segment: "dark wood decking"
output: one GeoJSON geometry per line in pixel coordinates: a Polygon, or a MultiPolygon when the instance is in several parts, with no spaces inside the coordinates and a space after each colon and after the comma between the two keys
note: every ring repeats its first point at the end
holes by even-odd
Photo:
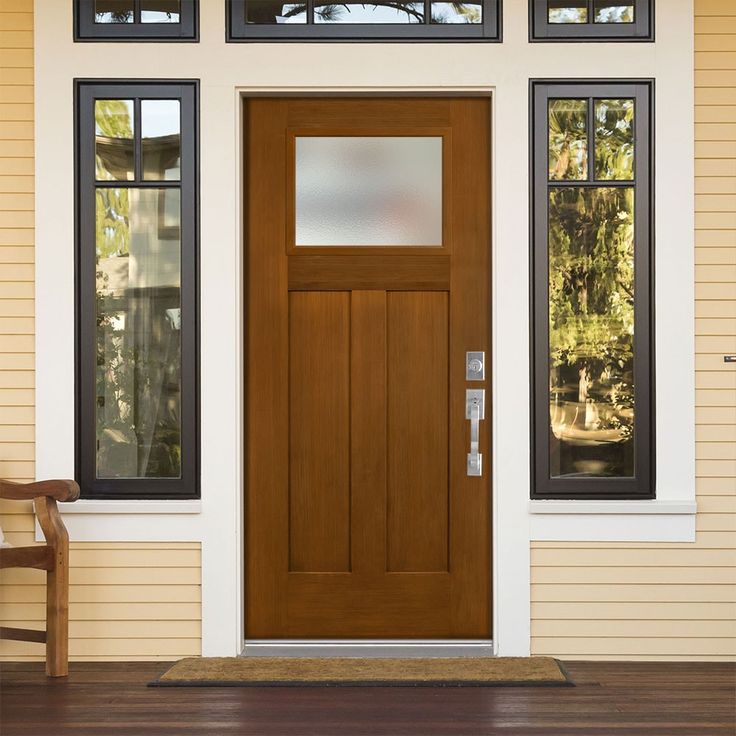
{"type": "Polygon", "coordinates": [[[166,669],[166,663],[72,663],[68,680],[46,680],[42,664],[2,664],[0,699],[0,733],[4,736],[149,736],[199,734],[235,734],[265,736],[403,735],[432,736],[499,734],[554,736],[598,736],[609,733],[618,736],[698,736],[735,734],[736,663],[566,663],[576,688],[510,687],[506,688],[147,688],[145,684],[166,669]]]}

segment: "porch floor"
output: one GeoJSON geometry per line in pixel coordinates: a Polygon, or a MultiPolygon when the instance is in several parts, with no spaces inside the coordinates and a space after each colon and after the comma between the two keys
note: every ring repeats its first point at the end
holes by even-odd
{"type": "Polygon", "coordinates": [[[2,663],[0,674],[0,732],[5,736],[101,736],[152,736],[196,734],[251,734],[261,736],[422,735],[538,734],[548,736],[615,734],[619,736],[735,735],[736,663],[641,663],[565,662],[576,688],[515,687],[405,688],[147,688],[145,684],[167,669],[167,663],[73,663],[68,680],[46,680],[41,663],[2,663]]]}

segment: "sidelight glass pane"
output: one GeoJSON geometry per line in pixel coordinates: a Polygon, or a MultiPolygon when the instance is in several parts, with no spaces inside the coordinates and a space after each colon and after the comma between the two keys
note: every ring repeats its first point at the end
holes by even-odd
{"type": "Polygon", "coordinates": [[[98,188],[96,192],[96,318],[97,340],[96,369],[96,478],[178,478],[181,473],[181,301],[180,193],[178,189],[98,188]]]}
{"type": "Polygon", "coordinates": [[[179,100],[141,100],[141,122],[143,173],[144,180],[180,180],[180,104],[179,100]]]}
{"type": "Polygon", "coordinates": [[[464,3],[432,2],[431,7],[431,23],[446,24],[479,24],[483,22],[482,8],[482,4],[478,2],[474,3],[464,3]]]}
{"type": "Polygon", "coordinates": [[[588,9],[586,0],[579,0],[576,2],[568,0],[548,0],[548,22],[552,24],[567,24],[584,23],[588,22],[588,9]]]}
{"type": "Polygon", "coordinates": [[[617,2],[612,2],[609,0],[594,0],[594,23],[634,23],[634,5],[617,2]]]}
{"type": "Polygon", "coordinates": [[[134,23],[134,0],[95,0],[95,23],[134,23]]]}
{"type": "Polygon", "coordinates": [[[95,101],[95,122],[96,180],[134,180],[134,117],[132,100],[104,100],[100,99],[95,101]]]}
{"type": "Polygon", "coordinates": [[[180,23],[180,0],[141,0],[141,23],[180,23]]]}
{"type": "Polygon", "coordinates": [[[595,101],[595,160],[596,178],[600,180],[634,180],[634,99],[604,99],[595,101]]]}
{"type": "Polygon", "coordinates": [[[634,477],[634,187],[596,188],[564,187],[550,189],[549,196],[549,350],[550,477],[634,477]]]}
{"type": "Polygon", "coordinates": [[[307,23],[307,3],[286,4],[280,1],[266,0],[247,0],[245,7],[246,23],[250,24],[307,23]]]}
{"type": "Polygon", "coordinates": [[[361,246],[442,246],[442,137],[318,137],[296,137],[296,246],[361,246]]]}
{"type": "Polygon", "coordinates": [[[550,180],[584,180],[588,178],[587,105],[587,101],[578,99],[551,99],[548,104],[549,152],[548,163],[550,180]]]}
{"type": "Polygon", "coordinates": [[[424,23],[424,4],[420,2],[382,2],[366,3],[358,2],[336,3],[322,2],[318,0],[314,5],[314,23],[383,24],[424,23]]]}

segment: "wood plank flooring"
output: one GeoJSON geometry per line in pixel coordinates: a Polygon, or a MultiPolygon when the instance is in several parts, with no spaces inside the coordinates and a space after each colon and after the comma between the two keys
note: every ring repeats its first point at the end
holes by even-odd
{"type": "Polygon", "coordinates": [[[72,663],[68,680],[46,680],[42,664],[2,664],[0,674],[0,733],[4,736],[179,736],[194,734],[234,734],[268,736],[368,736],[481,736],[485,734],[559,736],[643,736],[731,736],[735,735],[736,663],[565,663],[577,687],[571,688],[513,687],[501,688],[147,688],[145,684],[166,669],[166,662],[148,663],[72,663]]]}

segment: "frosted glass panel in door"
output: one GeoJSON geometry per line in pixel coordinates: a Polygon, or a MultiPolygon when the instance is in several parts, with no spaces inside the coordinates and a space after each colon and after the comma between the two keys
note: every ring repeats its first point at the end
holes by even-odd
{"type": "Polygon", "coordinates": [[[296,137],[296,246],[442,246],[442,137],[375,136],[371,137],[328,136],[324,137],[296,137]]]}

